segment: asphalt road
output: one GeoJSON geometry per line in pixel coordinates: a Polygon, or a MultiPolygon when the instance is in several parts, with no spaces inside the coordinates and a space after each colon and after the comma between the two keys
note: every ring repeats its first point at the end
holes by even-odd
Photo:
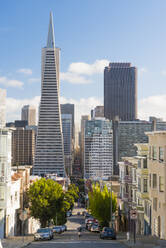
{"type": "Polygon", "coordinates": [[[76,209],[73,216],[69,217],[68,220],[67,225],[68,231],[64,232],[64,233],[55,235],[54,239],[50,241],[39,241],[33,242],[27,247],[30,248],[59,248],[125,248],[126,246],[121,243],[120,240],[101,240],[98,233],[92,233],[87,231],[83,231],[81,236],[82,237],[78,238],[77,229],[80,226],[84,227],[85,225],[85,221],[83,216],[80,216],[76,215],[77,211],[77,209],[76,209]]]}

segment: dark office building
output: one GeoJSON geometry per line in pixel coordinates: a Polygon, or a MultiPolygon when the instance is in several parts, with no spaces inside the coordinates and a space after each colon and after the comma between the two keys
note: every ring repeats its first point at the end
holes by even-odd
{"type": "Polygon", "coordinates": [[[105,67],[104,74],[104,114],[107,119],[114,120],[118,115],[119,120],[124,121],[131,121],[137,119],[137,71],[136,67],[132,67],[130,63],[110,63],[108,67],[105,67]]]}
{"type": "Polygon", "coordinates": [[[75,134],[74,119],[74,104],[72,104],[66,103],[68,104],[63,104],[59,105],[61,106],[61,114],[71,114],[72,116],[72,138],[74,139],[75,134]]]}

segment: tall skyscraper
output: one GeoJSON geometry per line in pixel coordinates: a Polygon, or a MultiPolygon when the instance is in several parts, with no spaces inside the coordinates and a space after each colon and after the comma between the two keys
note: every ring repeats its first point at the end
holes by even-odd
{"type": "Polygon", "coordinates": [[[5,127],[6,123],[6,90],[2,89],[0,89],[0,128],[1,128],[5,127]]]}
{"type": "Polygon", "coordinates": [[[23,107],[21,113],[21,120],[29,121],[28,122],[28,126],[35,126],[36,124],[36,108],[34,106],[26,105],[24,106],[23,107]]]}
{"type": "Polygon", "coordinates": [[[63,141],[62,134],[61,115],[59,99],[59,49],[55,48],[54,33],[52,14],[50,14],[50,19],[48,35],[47,46],[42,49],[42,77],[41,94],[41,98],[39,112],[39,118],[37,138],[36,147],[34,168],[33,173],[38,175],[42,175],[54,173],[60,176],[65,176],[64,163],[64,158],[63,141]]]}
{"type": "Polygon", "coordinates": [[[71,114],[72,116],[72,137],[74,140],[75,132],[75,128],[74,117],[75,119],[74,112],[74,104],[66,103],[68,104],[63,104],[59,105],[61,106],[61,114],[71,114]]]}
{"type": "Polygon", "coordinates": [[[72,115],[70,114],[63,114],[61,115],[62,119],[62,128],[63,136],[64,152],[65,166],[65,170],[68,176],[72,174],[72,164],[73,156],[72,158],[73,152],[72,135],[72,115]]]}
{"type": "Polygon", "coordinates": [[[110,121],[109,120],[105,120],[105,118],[95,118],[97,119],[90,120],[85,122],[84,146],[84,178],[99,179],[109,179],[113,174],[113,142],[112,125],[110,121]]]}
{"type": "Polygon", "coordinates": [[[132,67],[130,63],[110,63],[108,67],[105,67],[104,74],[104,117],[110,120],[114,120],[118,115],[119,120],[124,121],[131,121],[137,119],[137,71],[136,67],[132,67]]]}
{"type": "Polygon", "coordinates": [[[90,116],[88,115],[85,115],[81,116],[81,138],[80,136],[81,140],[81,148],[80,146],[81,154],[81,163],[82,175],[84,172],[84,142],[85,130],[85,126],[86,120],[90,120],[90,116]]]}

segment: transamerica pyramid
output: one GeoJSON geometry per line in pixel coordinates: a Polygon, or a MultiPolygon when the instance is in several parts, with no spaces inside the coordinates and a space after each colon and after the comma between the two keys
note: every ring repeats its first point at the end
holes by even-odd
{"type": "Polygon", "coordinates": [[[52,174],[54,173],[60,176],[65,176],[64,161],[63,140],[62,133],[61,118],[59,98],[59,48],[55,48],[55,44],[54,31],[52,13],[50,13],[50,19],[48,35],[47,46],[42,49],[42,61],[41,84],[41,97],[39,109],[39,116],[37,137],[36,146],[34,167],[33,168],[33,174],[43,176],[47,174],[52,174]]]}

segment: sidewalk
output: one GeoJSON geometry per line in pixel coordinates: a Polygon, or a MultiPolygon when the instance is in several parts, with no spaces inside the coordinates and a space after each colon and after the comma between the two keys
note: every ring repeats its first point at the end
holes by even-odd
{"type": "Polygon", "coordinates": [[[166,248],[166,240],[160,240],[159,238],[151,236],[142,236],[144,235],[140,236],[140,234],[137,238],[136,236],[136,242],[134,245],[134,240],[132,239],[130,239],[130,241],[125,240],[125,239],[120,241],[122,242],[122,243],[126,245],[126,247],[133,248],[159,248],[161,247],[166,248]]]}
{"type": "Polygon", "coordinates": [[[20,248],[25,247],[30,243],[33,241],[33,236],[25,236],[23,241],[23,237],[19,236],[15,236],[13,237],[7,238],[2,240],[1,243],[2,241],[2,247],[5,248],[20,248]]]}

